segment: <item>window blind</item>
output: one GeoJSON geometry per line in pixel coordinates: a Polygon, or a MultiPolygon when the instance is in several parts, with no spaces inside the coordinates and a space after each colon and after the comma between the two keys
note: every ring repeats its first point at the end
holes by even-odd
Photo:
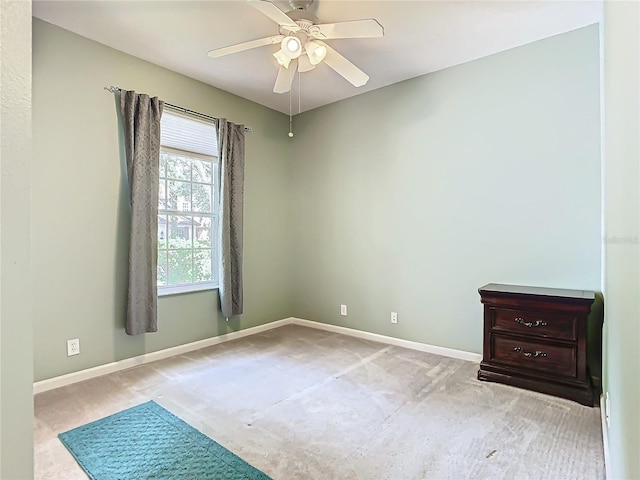
{"type": "Polygon", "coordinates": [[[188,117],[165,110],[162,115],[161,122],[161,145],[167,147],[217,157],[218,155],[217,134],[215,126],[212,122],[206,122],[201,120],[188,117]]]}

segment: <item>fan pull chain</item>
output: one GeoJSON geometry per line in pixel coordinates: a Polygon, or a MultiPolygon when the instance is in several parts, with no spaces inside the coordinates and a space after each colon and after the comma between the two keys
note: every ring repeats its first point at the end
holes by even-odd
{"type": "Polygon", "coordinates": [[[299,69],[298,71],[298,114],[302,113],[301,112],[301,74],[299,69]]]}
{"type": "MultiPolygon", "coordinates": [[[[289,131],[288,135],[291,139],[294,136],[292,126],[292,98],[291,87],[289,90],[289,131]]],[[[291,80],[291,74],[292,76],[291,70],[289,70],[289,75],[291,80]]],[[[291,81],[290,80],[290,85],[292,83],[291,81]]]]}

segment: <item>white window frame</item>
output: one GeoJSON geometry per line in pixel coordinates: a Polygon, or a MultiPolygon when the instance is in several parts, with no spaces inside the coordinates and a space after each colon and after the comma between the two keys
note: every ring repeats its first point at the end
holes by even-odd
{"type": "MultiPolygon", "coordinates": [[[[218,252],[216,247],[217,229],[217,210],[219,194],[219,188],[217,180],[218,158],[216,157],[169,147],[160,146],[161,156],[163,152],[187,157],[212,163],[212,212],[196,212],[192,210],[187,212],[180,210],[171,210],[158,208],[158,215],[165,214],[167,219],[171,215],[192,217],[197,216],[211,216],[211,232],[212,236],[211,257],[212,281],[196,282],[186,284],[168,285],[162,285],[158,284],[157,289],[158,296],[163,296],[217,289],[219,284],[218,279],[218,252]]],[[[160,177],[158,188],[160,188],[160,182],[166,182],[173,180],[177,181],[186,182],[184,179],[172,179],[168,177],[166,167],[165,168],[165,177],[160,177]]],[[[164,250],[168,253],[172,249],[168,248],[169,237],[168,224],[166,238],[167,248],[164,250]]],[[[192,176],[188,183],[194,184],[209,185],[205,183],[194,181],[192,176]]],[[[192,197],[189,202],[190,206],[193,207],[192,197]]],[[[165,192],[167,192],[167,184],[165,183],[165,192]]],[[[161,251],[158,245],[158,253],[161,251]]],[[[167,270],[167,279],[169,274],[167,270]]]]}

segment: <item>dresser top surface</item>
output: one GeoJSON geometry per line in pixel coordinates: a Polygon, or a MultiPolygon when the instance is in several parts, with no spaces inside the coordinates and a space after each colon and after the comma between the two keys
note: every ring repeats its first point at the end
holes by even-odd
{"type": "Polygon", "coordinates": [[[579,290],[563,289],[540,287],[527,286],[490,283],[478,289],[480,294],[487,293],[529,295],[581,299],[592,300],[596,297],[594,291],[579,290]]]}

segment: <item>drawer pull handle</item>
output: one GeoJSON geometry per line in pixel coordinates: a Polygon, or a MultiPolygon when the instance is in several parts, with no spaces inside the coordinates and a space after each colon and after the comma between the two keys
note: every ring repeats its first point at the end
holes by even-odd
{"type": "Polygon", "coordinates": [[[515,322],[523,325],[530,328],[533,327],[547,326],[548,324],[545,322],[540,320],[536,320],[534,324],[534,322],[525,322],[523,318],[521,317],[516,317],[514,320],[515,322]]]}
{"type": "Polygon", "coordinates": [[[522,347],[514,347],[514,351],[518,353],[520,353],[526,357],[531,358],[542,357],[546,357],[547,353],[541,351],[529,352],[525,351],[522,347]]]}

